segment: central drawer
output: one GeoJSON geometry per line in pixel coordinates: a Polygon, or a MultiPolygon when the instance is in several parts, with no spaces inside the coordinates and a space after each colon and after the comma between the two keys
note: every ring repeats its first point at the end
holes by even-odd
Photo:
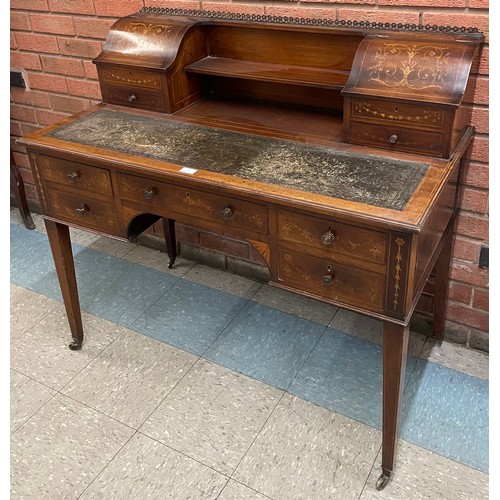
{"type": "Polygon", "coordinates": [[[185,188],[178,186],[126,174],[122,174],[118,177],[121,198],[139,206],[142,210],[159,215],[163,215],[189,223],[194,218],[218,223],[228,227],[234,227],[268,235],[268,210],[266,205],[239,199],[222,194],[208,193],[197,189],[185,188]]]}

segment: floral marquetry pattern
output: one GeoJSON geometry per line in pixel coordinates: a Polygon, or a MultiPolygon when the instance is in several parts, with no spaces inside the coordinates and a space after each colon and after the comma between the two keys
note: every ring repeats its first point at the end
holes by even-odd
{"type": "Polygon", "coordinates": [[[395,259],[396,260],[394,284],[394,301],[393,299],[394,310],[396,310],[399,304],[400,291],[401,287],[400,284],[401,280],[402,260],[401,248],[406,242],[401,238],[396,238],[395,242],[397,246],[398,250],[395,259]]]}

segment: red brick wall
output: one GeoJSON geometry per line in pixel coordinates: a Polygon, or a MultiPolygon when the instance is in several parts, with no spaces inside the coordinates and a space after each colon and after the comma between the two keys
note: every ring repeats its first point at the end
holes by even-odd
{"type": "MultiPolygon", "coordinates": [[[[448,313],[450,337],[478,348],[488,349],[488,271],[478,267],[480,247],[488,242],[488,57],[488,0],[360,0],[242,1],[94,0],[11,0],[11,69],[23,70],[28,89],[11,88],[11,144],[18,137],[81,110],[100,100],[100,92],[95,69],[91,61],[99,52],[109,28],[116,18],[138,11],[142,6],[171,7],[307,17],[466,26],[477,27],[485,33],[486,41],[475,62],[471,82],[465,97],[465,106],[471,109],[472,122],[477,131],[467,165],[463,199],[458,224],[451,275],[448,313]]],[[[257,262],[256,252],[237,243],[181,227],[180,233],[185,240],[203,247],[226,251],[238,257],[257,262]]],[[[37,199],[26,155],[18,146],[13,145],[16,159],[26,183],[28,196],[35,207],[37,199]]],[[[419,308],[425,311],[432,307],[432,284],[429,284],[430,295],[423,297],[419,308]]]]}

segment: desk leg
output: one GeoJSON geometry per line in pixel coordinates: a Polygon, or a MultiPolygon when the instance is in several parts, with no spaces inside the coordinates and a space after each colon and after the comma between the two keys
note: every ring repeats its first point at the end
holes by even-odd
{"type": "Polygon", "coordinates": [[[445,316],[448,293],[448,286],[449,272],[451,261],[453,237],[453,227],[450,227],[444,237],[445,241],[435,265],[435,280],[434,297],[433,320],[433,337],[440,340],[444,339],[445,316]]]}
{"type": "Polygon", "coordinates": [[[171,219],[167,218],[162,218],[163,227],[168,255],[170,260],[169,261],[168,268],[171,269],[175,261],[177,254],[176,240],[175,231],[175,221],[171,219]]]}
{"type": "Polygon", "coordinates": [[[25,227],[29,229],[34,229],[35,225],[31,216],[26,197],[23,180],[18,168],[15,164],[12,151],[10,155],[11,160],[10,167],[10,181],[12,190],[25,227]]]}
{"type": "Polygon", "coordinates": [[[72,350],[79,350],[82,348],[83,336],[83,328],[77,286],[69,229],[66,225],[47,220],[45,220],[45,224],[58,278],[73,339],[73,342],[68,346],[72,350]]]}
{"type": "Polygon", "coordinates": [[[384,326],[383,369],[383,417],[382,440],[382,473],[375,486],[379,490],[383,489],[388,482],[394,468],[398,435],[398,422],[401,402],[404,385],[406,358],[409,336],[409,326],[399,325],[385,321],[384,326]]]}

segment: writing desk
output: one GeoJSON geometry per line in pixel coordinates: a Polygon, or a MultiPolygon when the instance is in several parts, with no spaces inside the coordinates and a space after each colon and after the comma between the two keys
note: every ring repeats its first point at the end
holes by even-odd
{"type": "Polygon", "coordinates": [[[269,268],[272,285],[381,319],[384,325],[382,474],[376,488],[383,489],[394,469],[399,408],[403,386],[410,319],[430,272],[435,269],[434,337],[442,338],[454,222],[458,209],[461,162],[473,136],[473,128],[464,124],[459,111],[474,51],[482,37],[473,33],[384,33],[382,37],[373,36],[373,30],[302,26],[281,19],[248,20],[200,18],[179,10],[147,9],[116,22],[97,61],[104,102],[22,139],[29,156],[73,338],[70,349],[81,350],[84,336],[68,226],[72,226],[128,240],[162,218],[171,268],[176,258],[175,221],[241,239],[254,246],[269,268]],[[390,66],[404,68],[396,80],[386,80],[381,67],[390,55],[390,66]],[[258,55],[248,48],[249,41],[266,43],[258,55]],[[409,57],[414,58],[410,70],[405,69],[409,57]],[[434,78],[428,78],[433,63],[434,78]]]}

